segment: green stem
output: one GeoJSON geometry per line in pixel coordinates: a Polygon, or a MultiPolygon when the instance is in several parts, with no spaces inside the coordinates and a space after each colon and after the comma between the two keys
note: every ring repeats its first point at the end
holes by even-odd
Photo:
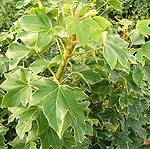
{"type": "Polygon", "coordinates": [[[71,56],[79,55],[84,54],[91,53],[95,51],[100,50],[102,47],[95,49],[84,52],[77,52],[72,54],[71,56]]]}
{"type": "Polygon", "coordinates": [[[60,82],[60,84],[61,84],[73,74],[72,71],[67,77],[60,82]]]}
{"type": "Polygon", "coordinates": [[[97,10],[98,11],[109,2],[105,2],[104,4],[100,6],[97,10]]]}
{"type": "Polygon", "coordinates": [[[63,53],[58,40],[57,38],[56,40],[60,53],[62,57],[63,55],[63,53]]]}
{"type": "Polygon", "coordinates": [[[47,67],[53,76],[55,82],[56,81],[58,84],[58,79],[57,81],[55,74],[47,64],[38,52],[37,53],[37,54],[42,61],[47,67]]]}

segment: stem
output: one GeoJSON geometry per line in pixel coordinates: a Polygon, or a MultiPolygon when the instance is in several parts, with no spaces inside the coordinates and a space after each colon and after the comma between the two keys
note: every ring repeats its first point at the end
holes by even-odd
{"type": "Polygon", "coordinates": [[[90,53],[98,50],[102,49],[102,46],[96,49],[91,50],[84,52],[77,52],[72,54],[71,56],[79,55],[84,54],[90,53]]]}
{"type": "Polygon", "coordinates": [[[57,81],[55,74],[47,64],[44,60],[37,51],[37,54],[42,61],[47,67],[53,76],[55,82],[56,81],[58,84],[58,79],[57,81]]]}
{"type": "Polygon", "coordinates": [[[64,52],[64,56],[62,57],[62,61],[56,73],[56,78],[59,82],[64,71],[64,69],[66,65],[71,52],[73,52],[69,49],[66,49],[64,52]]]}
{"type": "Polygon", "coordinates": [[[60,84],[61,84],[73,74],[72,71],[67,77],[60,82],[60,84]]]}
{"type": "Polygon", "coordinates": [[[62,50],[59,43],[58,39],[56,39],[57,44],[60,52],[61,56],[63,56],[62,50]]]}
{"type": "Polygon", "coordinates": [[[104,4],[100,6],[97,10],[98,11],[109,2],[105,2],[104,4]]]}

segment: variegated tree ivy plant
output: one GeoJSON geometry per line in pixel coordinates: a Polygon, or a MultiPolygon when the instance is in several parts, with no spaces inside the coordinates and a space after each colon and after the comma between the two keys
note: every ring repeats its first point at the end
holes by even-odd
{"type": "MultiPolygon", "coordinates": [[[[118,21],[118,29],[113,27],[113,24],[108,19],[98,14],[100,8],[96,9],[93,1],[86,2],[86,0],[78,0],[74,1],[65,1],[35,2],[35,6],[28,9],[14,23],[9,32],[1,34],[1,42],[12,36],[12,40],[6,53],[0,55],[0,70],[1,76],[5,77],[0,85],[1,89],[0,98],[1,104],[0,145],[3,149],[11,145],[15,149],[33,149],[37,148],[46,149],[52,148],[57,149],[82,149],[91,148],[95,149],[100,148],[134,149],[148,147],[150,131],[150,111],[149,107],[150,99],[150,42],[145,40],[150,34],[150,20],[143,20],[137,22],[135,30],[128,30],[129,25],[132,25],[134,22],[124,19],[118,21]],[[5,140],[13,127],[16,131],[15,135],[9,140],[5,140]],[[8,120],[4,121],[5,117],[4,110],[7,114],[8,120]],[[123,34],[118,34],[120,30],[123,34]]],[[[103,1],[104,5],[117,10],[121,10],[121,3],[117,0],[103,1]]],[[[25,2],[17,2],[19,9],[31,2],[26,0],[25,2]]]]}

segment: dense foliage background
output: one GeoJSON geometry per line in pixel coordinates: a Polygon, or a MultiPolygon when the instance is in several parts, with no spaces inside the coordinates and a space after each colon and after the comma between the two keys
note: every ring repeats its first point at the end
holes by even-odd
{"type": "Polygon", "coordinates": [[[96,149],[114,148],[121,149],[150,149],[150,43],[149,39],[150,31],[150,21],[149,17],[150,11],[150,2],[145,0],[81,0],[58,0],[54,1],[50,0],[1,0],[0,3],[0,92],[0,148],[27,149],[37,149],[35,148],[47,149],[51,148],[58,149],[87,149],[85,148],[96,149]]]}

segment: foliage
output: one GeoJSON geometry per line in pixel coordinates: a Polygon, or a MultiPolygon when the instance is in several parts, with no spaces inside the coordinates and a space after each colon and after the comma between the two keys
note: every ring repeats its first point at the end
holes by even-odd
{"type": "Polygon", "coordinates": [[[122,6],[120,0],[114,0],[102,1],[103,5],[100,7],[94,5],[94,1],[78,0],[74,1],[70,0],[66,1],[61,0],[53,1],[37,1],[28,0],[24,1],[13,2],[21,12],[11,23],[6,25],[11,26],[9,30],[2,28],[3,32],[0,37],[1,46],[0,61],[0,74],[1,78],[0,93],[0,101],[1,105],[0,112],[0,148],[20,148],[25,149],[30,148],[34,149],[38,148],[47,149],[52,148],[57,149],[61,149],[107,148],[132,149],[145,148],[149,148],[150,128],[150,55],[149,49],[150,42],[147,41],[150,34],[149,29],[150,20],[138,20],[133,31],[129,28],[133,22],[126,19],[122,19],[115,23],[102,15],[108,12],[106,11],[100,15],[103,10],[103,6],[121,12],[122,6]]]}

